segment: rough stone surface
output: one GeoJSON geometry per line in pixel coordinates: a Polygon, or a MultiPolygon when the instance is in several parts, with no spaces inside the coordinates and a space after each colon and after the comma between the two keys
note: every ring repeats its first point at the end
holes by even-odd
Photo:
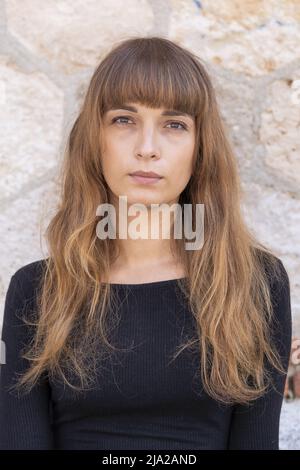
{"type": "Polygon", "coordinates": [[[295,84],[300,83],[300,71],[299,69],[287,79],[282,79],[276,80],[269,85],[267,92],[267,97],[264,106],[261,118],[261,123],[260,138],[266,149],[266,165],[290,179],[295,180],[299,186],[300,180],[300,137],[300,99],[292,91],[295,84]]]}
{"type": "Polygon", "coordinates": [[[45,59],[68,74],[87,66],[93,66],[100,56],[101,52],[114,41],[118,41],[129,34],[145,34],[152,28],[153,14],[151,6],[146,0],[129,0],[125,3],[121,0],[108,1],[98,0],[66,0],[62,1],[50,0],[43,2],[28,0],[8,0],[7,4],[7,24],[9,32],[15,37],[29,50],[35,55],[45,59]]]}
{"type": "Polygon", "coordinates": [[[171,0],[173,8],[170,23],[169,32],[171,39],[175,39],[188,46],[208,61],[219,65],[236,73],[252,76],[258,76],[267,74],[287,65],[299,58],[300,26],[299,28],[300,5],[297,0],[291,1],[269,0],[263,2],[259,0],[248,0],[241,2],[237,0],[229,0],[225,2],[221,0],[188,1],[182,0],[171,0]]]}
{"type": "Polygon", "coordinates": [[[300,399],[298,398],[290,402],[284,401],[282,406],[282,410],[280,420],[279,448],[281,450],[300,450],[300,435],[299,428],[300,406],[300,399]]]}
{"type": "Polygon", "coordinates": [[[0,109],[0,118],[1,122],[0,133],[0,171],[1,177],[0,188],[1,198],[11,198],[16,196],[21,188],[28,184],[31,186],[50,170],[56,167],[58,147],[60,142],[63,119],[63,93],[48,78],[42,71],[31,73],[24,72],[7,56],[0,56],[0,75],[2,94],[2,105],[0,109]]]}

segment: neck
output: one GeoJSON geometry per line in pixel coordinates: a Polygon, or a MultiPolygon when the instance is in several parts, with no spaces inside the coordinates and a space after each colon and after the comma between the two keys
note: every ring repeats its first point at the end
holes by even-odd
{"type": "Polygon", "coordinates": [[[175,202],[161,206],[155,207],[137,204],[130,205],[130,211],[127,210],[127,206],[121,206],[121,213],[119,204],[114,204],[116,215],[116,242],[118,249],[118,259],[121,264],[128,267],[147,266],[149,267],[160,264],[173,264],[178,262],[172,250],[172,244],[174,221],[174,212],[170,210],[169,206],[175,202]]]}

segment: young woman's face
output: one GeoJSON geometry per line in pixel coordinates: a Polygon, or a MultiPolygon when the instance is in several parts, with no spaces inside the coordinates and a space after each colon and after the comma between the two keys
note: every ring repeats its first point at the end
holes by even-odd
{"type": "Polygon", "coordinates": [[[111,192],[110,197],[110,202],[118,204],[118,196],[127,196],[127,204],[142,203],[146,205],[178,202],[179,196],[188,183],[192,173],[192,161],[195,143],[195,125],[194,118],[189,115],[161,114],[167,111],[162,108],[151,108],[139,105],[135,103],[125,104],[122,108],[108,110],[104,116],[104,138],[102,156],[102,165],[104,177],[111,192]],[[148,184],[130,175],[136,171],[154,172],[161,176],[159,180],[145,180],[152,183],[148,184]]]}

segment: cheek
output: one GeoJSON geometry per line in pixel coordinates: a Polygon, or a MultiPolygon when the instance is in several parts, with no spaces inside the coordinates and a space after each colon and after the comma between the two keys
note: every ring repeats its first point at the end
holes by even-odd
{"type": "Polygon", "coordinates": [[[179,169],[179,167],[175,170],[177,171],[172,172],[170,182],[173,188],[180,192],[183,190],[188,183],[190,179],[191,175],[191,171],[190,171],[189,167],[187,167],[179,169]]]}
{"type": "Polygon", "coordinates": [[[102,155],[102,166],[104,175],[107,179],[111,179],[116,180],[121,177],[124,172],[124,165],[125,161],[124,156],[124,148],[121,150],[118,146],[114,145],[110,145],[106,147],[106,151],[102,155]]]}
{"type": "Polygon", "coordinates": [[[190,177],[192,172],[193,154],[194,146],[191,144],[187,144],[178,150],[174,156],[173,154],[173,160],[172,165],[174,173],[174,178],[176,174],[176,179],[183,181],[190,177]]]}

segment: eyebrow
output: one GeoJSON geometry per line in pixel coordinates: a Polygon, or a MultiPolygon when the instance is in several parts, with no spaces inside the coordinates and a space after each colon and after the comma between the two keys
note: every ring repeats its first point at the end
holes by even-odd
{"type": "MultiPolygon", "coordinates": [[[[184,116],[193,119],[193,115],[192,117],[190,114],[175,110],[165,110],[160,114],[163,116],[184,116]]],[[[119,106],[113,106],[107,111],[118,109],[122,109],[136,113],[138,113],[138,111],[136,107],[128,105],[123,105],[119,106]]]]}

